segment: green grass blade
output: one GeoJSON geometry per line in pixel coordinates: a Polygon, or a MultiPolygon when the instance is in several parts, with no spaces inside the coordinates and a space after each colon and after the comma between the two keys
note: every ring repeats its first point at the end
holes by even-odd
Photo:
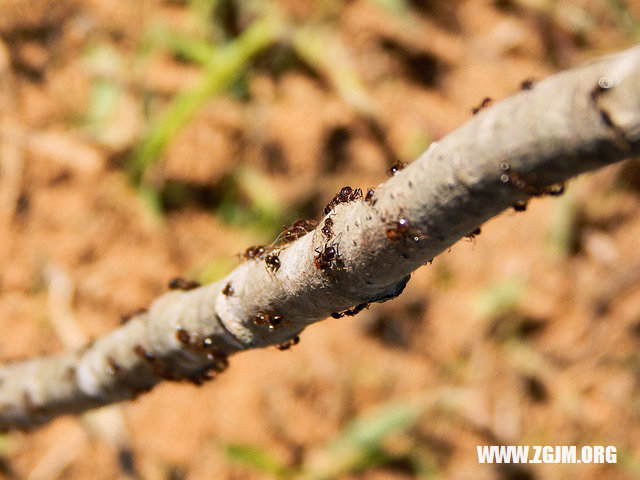
{"type": "Polygon", "coordinates": [[[208,99],[228,88],[231,84],[247,66],[252,57],[269,45],[280,36],[283,26],[279,19],[272,16],[267,16],[256,21],[236,39],[216,49],[215,54],[207,64],[205,71],[205,77],[200,85],[190,90],[178,94],[165,113],[155,124],[134,154],[132,162],[132,174],[137,184],[142,180],[145,170],[155,163],[169,142],[185,125],[208,99]]]}
{"type": "Polygon", "coordinates": [[[292,477],[294,472],[289,468],[264,449],[256,446],[243,444],[230,444],[226,446],[224,451],[228,459],[246,466],[260,472],[268,474],[275,478],[285,480],[292,477]]]}
{"type": "Polygon", "coordinates": [[[407,403],[392,403],[384,406],[357,418],[349,424],[337,438],[329,444],[318,462],[308,466],[306,471],[305,478],[323,480],[337,478],[346,474],[361,471],[390,462],[394,457],[385,452],[383,443],[389,436],[405,432],[414,426],[423,410],[420,406],[407,403]]]}

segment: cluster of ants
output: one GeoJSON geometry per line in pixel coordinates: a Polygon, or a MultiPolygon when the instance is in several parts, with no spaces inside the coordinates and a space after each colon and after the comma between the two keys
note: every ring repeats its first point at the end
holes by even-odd
{"type": "MultiPolygon", "coordinates": [[[[353,189],[349,186],[345,186],[330,200],[323,210],[325,217],[320,230],[325,240],[324,245],[315,249],[314,266],[324,274],[344,268],[344,262],[339,252],[337,243],[332,241],[334,237],[334,222],[330,214],[339,204],[357,201],[362,201],[375,206],[375,190],[370,187],[364,195],[360,188],[353,189]]],[[[265,268],[273,274],[281,268],[279,252],[284,245],[291,243],[316,229],[320,223],[314,220],[298,220],[290,226],[283,228],[276,241],[269,245],[260,245],[248,247],[240,256],[243,261],[259,260],[265,262],[265,268]]],[[[546,187],[535,187],[530,182],[536,178],[526,178],[513,171],[507,163],[503,162],[500,166],[502,172],[501,181],[512,185],[529,196],[552,195],[561,195],[565,189],[563,183],[546,187]]],[[[400,210],[398,217],[386,231],[386,238],[391,242],[413,243],[430,238],[411,224],[400,210]]],[[[185,330],[179,329],[176,334],[179,341],[192,350],[208,352],[207,356],[213,363],[211,368],[215,373],[226,368],[226,358],[207,350],[206,340],[194,339],[185,330]]],[[[265,327],[272,332],[284,325],[284,318],[279,314],[260,311],[256,313],[253,319],[254,324],[265,327]]],[[[164,367],[164,363],[159,361],[141,347],[136,345],[136,353],[146,359],[152,366],[158,375],[164,378],[174,379],[175,374],[164,367]]],[[[198,282],[188,280],[178,277],[169,282],[169,289],[190,290],[199,286],[198,282]]],[[[343,311],[331,313],[331,317],[338,319],[347,316],[354,316],[370,305],[362,303],[343,311]]],[[[486,97],[470,111],[474,116],[492,104],[492,98],[486,97]]],[[[281,350],[286,350],[299,342],[299,336],[295,335],[286,341],[275,346],[281,350]]],[[[397,162],[386,171],[389,176],[393,176],[407,165],[402,162],[397,162]]],[[[235,292],[231,284],[227,282],[221,293],[227,297],[233,296],[235,292]]],[[[512,206],[517,211],[524,211],[527,206],[527,200],[521,200],[512,206]]],[[[521,90],[529,90],[533,88],[533,80],[524,80],[521,85],[521,90]]],[[[195,383],[201,382],[209,376],[208,372],[189,380],[195,383]]],[[[481,229],[477,228],[465,236],[471,240],[481,233],[481,229]]],[[[113,370],[118,370],[114,365],[113,370]]]]}
{"type": "MultiPolygon", "coordinates": [[[[228,366],[227,356],[217,350],[211,337],[202,338],[198,336],[192,336],[184,328],[177,328],[176,337],[178,341],[191,351],[205,355],[208,364],[199,371],[186,373],[177,370],[170,360],[157,357],[152,351],[146,349],[140,344],[134,345],[133,352],[149,366],[156,376],[162,379],[172,381],[188,381],[196,385],[202,385],[205,381],[213,379],[217,374],[225,370],[228,366]]],[[[107,374],[116,377],[122,369],[112,357],[107,357],[107,374]]],[[[146,390],[142,387],[137,387],[139,391],[135,393],[146,390]]],[[[120,380],[125,382],[124,378],[120,380]]]]}
{"type": "MultiPolygon", "coordinates": [[[[535,186],[530,183],[536,179],[536,174],[530,174],[526,177],[512,170],[510,166],[507,162],[502,162],[499,167],[503,173],[501,174],[500,181],[511,185],[526,194],[533,197],[546,195],[557,196],[562,195],[565,190],[565,186],[563,182],[546,186],[535,186]]],[[[512,207],[516,212],[525,211],[528,204],[528,200],[518,200],[512,207]]]]}

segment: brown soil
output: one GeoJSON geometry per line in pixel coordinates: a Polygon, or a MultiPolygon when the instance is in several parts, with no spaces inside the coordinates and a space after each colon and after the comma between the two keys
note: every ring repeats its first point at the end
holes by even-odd
{"type": "MultiPolygon", "coordinates": [[[[377,1],[321,2],[280,1],[282,8],[299,23],[324,22],[339,36],[376,109],[370,118],[344,99],[326,78],[281,46],[261,55],[235,91],[210,99],[178,134],[146,177],[163,195],[165,213],[158,217],[130,180],[127,163],[147,127],[176,93],[199,83],[203,69],[156,45],[144,59],[140,54],[152,28],[162,24],[189,35],[198,30],[184,2],[107,2],[95,0],[6,0],[0,10],[0,360],[5,361],[62,351],[65,341],[50,322],[57,314],[50,272],[69,281],[74,294],[66,306],[76,319],[81,335],[93,338],[118,326],[121,315],[148,304],[176,274],[214,279],[233,267],[238,252],[266,237],[260,227],[245,229],[222,211],[229,198],[243,206],[251,197],[228,186],[239,165],[258,173],[280,208],[271,223],[280,224],[304,215],[318,218],[323,205],[344,184],[366,188],[383,181],[390,161],[414,159],[426,145],[463,123],[485,96],[497,101],[517,91],[521,82],[630,46],[639,29],[640,8],[630,1],[627,21],[615,14],[611,0],[567,0],[550,10],[543,2],[471,0],[408,1],[405,14],[389,13],[377,1]],[[92,124],[88,119],[101,84],[119,92],[112,109],[92,124]]],[[[388,401],[406,401],[430,394],[449,399],[430,411],[393,448],[407,444],[432,462],[441,478],[514,479],[633,479],[640,469],[640,289],[638,285],[640,222],[640,168],[629,162],[571,182],[563,198],[532,201],[526,213],[507,212],[485,225],[479,238],[461,242],[416,273],[400,299],[372,307],[354,319],[327,320],[303,332],[301,344],[284,353],[272,348],[238,355],[223,376],[199,388],[181,384],[165,384],[122,408],[137,474],[144,479],[264,478],[264,474],[229,461],[221,447],[232,442],[261,446],[289,465],[309,461],[354,417],[388,401]],[[617,465],[531,465],[503,470],[477,464],[476,446],[495,443],[541,445],[616,445],[617,465]],[[501,310],[482,306],[518,281],[523,293],[501,310]]],[[[126,476],[125,463],[105,430],[88,428],[81,418],[63,418],[31,434],[13,433],[0,438],[0,478],[112,479],[126,476]]],[[[343,478],[389,479],[414,478],[415,473],[391,463],[343,478]]]]}

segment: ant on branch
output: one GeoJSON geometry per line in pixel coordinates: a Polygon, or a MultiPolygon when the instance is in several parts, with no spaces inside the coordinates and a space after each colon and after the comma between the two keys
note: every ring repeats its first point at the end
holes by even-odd
{"type": "Polygon", "coordinates": [[[479,227],[477,228],[465,236],[468,240],[472,241],[475,240],[476,237],[481,234],[481,228],[479,227]]]}
{"type": "Polygon", "coordinates": [[[478,114],[478,113],[486,108],[491,105],[492,101],[493,100],[489,97],[485,97],[481,102],[480,104],[475,107],[474,106],[471,110],[471,114],[474,115],[478,114]]]}
{"type": "Polygon", "coordinates": [[[375,193],[375,189],[371,188],[368,188],[365,196],[364,201],[370,204],[370,205],[374,205],[376,202],[377,201],[373,199],[375,193]]]}
{"type": "Polygon", "coordinates": [[[349,309],[345,310],[341,312],[333,312],[330,314],[332,318],[338,319],[347,316],[355,316],[363,310],[369,308],[370,303],[361,303],[349,309]]]}
{"type": "Polygon", "coordinates": [[[538,176],[533,172],[526,176],[526,177],[514,171],[512,171],[510,166],[507,162],[503,162],[499,165],[503,173],[500,178],[501,182],[510,184],[524,193],[531,196],[541,196],[545,195],[558,196],[563,194],[566,186],[561,182],[554,184],[540,187],[532,185],[530,182],[534,181],[538,176]]]}
{"type": "Polygon", "coordinates": [[[168,283],[168,288],[172,290],[182,290],[186,291],[194,289],[200,287],[200,282],[193,280],[188,280],[182,277],[173,277],[168,283]]]}
{"type": "Polygon", "coordinates": [[[297,334],[289,339],[281,343],[275,344],[275,346],[278,350],[283,351],[290,349],[292,346],[296,345],[300,342],[300,338],[297,334]]]}
{"type": "MultiPolygon", "coordinates": [[[[398,161],[392,165],[386,172],[389,177],[393,176],[399,171],[403,169],[407,166],[407,163],[400,161],[398,161]]],[[[371,190],[371,189],[367,192],[367,196],[371,190]]]]}
{"type": "Polygon", "coordinates": [[[405,216],[401,212],[399,218],[395,221],[393,225],[386,230],[386,236],[389,241],[394,242],[402,241],[406,243],[412,242],[416,243],[429,237],[421,232],[421,230],[413,226],[405,216]]]}
{"type": "Polygon", "coordinates": [[[323,250],[315,249],[316,255],[314,259],[314,264],[316,268],[324,272],[328,272],[335,267],[339,269],[343,267],[344,265],[336,244],[330,245],[326,243],[323,250]]]}
{"type": "Polygon", "coordinates": [[[353,189],[349,186],[345,186],[333,198],[325,207],[324,214],[327,215],[340,203],[345,203],[361,199],[363,198],[362,190],[359,188],[353,189]]]}
{"type": "Polygon", "coordinates": [[[222,291],[222,294],[228,297],[234,295],[235,292],[233,287],[230,282],[226,284],[222,291]]]}
{"type": "Polygon", "coordinates": [[[246,249],[244,253],[240,255],[242,260],[246,260],[263,259],[265,256],[271,249],[269,246],[263,245],[256,246],[252,246],[246,249]]]}
{"type": "Polygon", "coordinates": [[[278,253],[276,252],[277,253],[273,253],[266,256],[265,261],[268,270],[274,273],[278,271],[281,266],[281,263],[279,259],[278,253]]]}
{"type": "Polygon", "coordinates": [[[258,312],[254,317],[254,324],[261,326],[267,326],[268,330],[271,331],[281,327],[284,323],[283,316],[276,314],[270,314],[262,312],[258,312]]]}
{"type": "Polygon", "coordinates": [[[318,223],[316,220],[308,219],[310,220],[298,220],[289,227],[283,227],[280,237],[284,244],[292,242],[312,231],[317,227],[318,223]]]}
{"type": "Polygon", "coordinates": [[[333,220],[331,217],[327,217],[324,222],[321,231],[324,236],[329,240],[334,236],[333,229],[332,230],[333,224],[333,220]]]}

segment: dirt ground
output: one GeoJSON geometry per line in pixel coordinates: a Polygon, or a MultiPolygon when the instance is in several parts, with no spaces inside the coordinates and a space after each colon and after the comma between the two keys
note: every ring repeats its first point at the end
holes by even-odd
{"type": "MultiPolygon", "coordinates": [[[[319,219],[322,207],[343,184],[365,188],[384,181],[386,168],[397,160],[410,162],[433,141],[465,122],[485,96],[498,101],[517,91],[521,83],[633,45],[640,37],[640,3],[620,0],[462,0],[281,1],[275,5],[290,23],[317,34],[299,49],[283,39],[254,54],[225,86],[204,96],[183,122],[166,117],[179,93],[193,91],[216,74],[206,55],[242,34],[263,12],[261,2],[194,1],[4,0],[0,9],[0,362],[61,351],[116,328],[122,315],[149,304],[177,274],[209,281],[223,276],[238,262],[237,253],[253,244],[268,241],[281,226],[301,217],[319,219]],[[165,126],[178,124],[152,156],[140,153],[165,126]]],[[[308,478],[640,479],[640,164],[630,161],[572,181],[561,198],[534,200],[525,213],[506,212],[484,225],[478,238],[461,242],[415,273],[401,298],[373,306],[353,319],[330,319],[309,328],[291,351],[268,349],[236,355],[225,374],[201,387],[170,382],[99,417],[62,418],[35,432],[0,435],[0,479],[232,479],[287,478],[303,469],[308,478]],[[614,445],[618,453],[617,464],[479,466],[476,444],[530,445],[614,445]],[[364,414],[370,426],[383,417],[378,408],[422,404],[419,416],[378,441],[372,454],[352,462],[330,447],[364,414]]]]}

